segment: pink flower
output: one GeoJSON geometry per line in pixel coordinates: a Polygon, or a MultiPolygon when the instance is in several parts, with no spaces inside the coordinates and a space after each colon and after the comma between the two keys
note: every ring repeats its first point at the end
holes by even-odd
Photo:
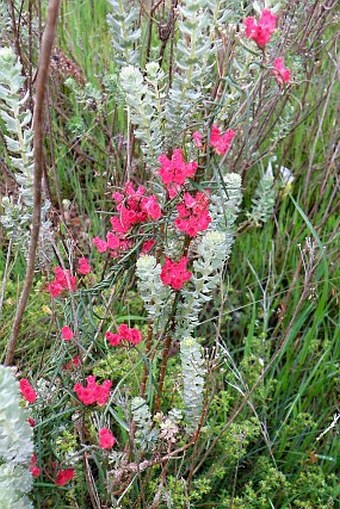
{"type": "Polygon", "coordinates": [[[118,346],[121,342],[125,340],[131,344],[135,345],[139,344],[142,340],[142,334],[138,328],[130,328],[125,324],[121,324],[118,328],[117,333],[113,333],[109,331],[104,334],[109,343],[113,346],[118,346]]]}
{"type": "Polygon", "coordinates": [[[110,345],[116,347],[117,345],[118,347],[121,342],[121,338],[119,334],[113,333],[109,331],[107,331],[105,335],[105,337],[110,344],[110,345]]]}
{"type": "Polygon", "coordinates": [[[56,281],[54,280],[47,285],[47,290],[50,294],[52,298],[55,298],[62,294],[65,288],[56,281]]]}
{"type": "Polygon", "coordinates": [[[161,166],[158,172],[163,182],[166,186],[168,190],[170,198],[174,197],[179,192],[180,188],[185,182],[187,178],[193,178],[198,167],[197,163],[192,161],[187,163],[184,159],[182,149],[175,149],[170,160],[165,154],[161,154],[158,159],[161,166]]]}
{"type": "Polygon", "coordinates": [[[63,339],[66,341],[70,341],[73,337],[74,335],[72,330],[67,326],[63,326],[61,330],[61,334],[63,339]]]}
{"type": "Polygon", "coordinates": [[[79,274],[85,275],[89,274],[92,270],[92,268],[88,261],[85,257],[81,257],[78,261],[78,263],[77,270],[79,274]]]}
{"type": "Polygon", "coordinates": [[[177,206],[178,216],[174,222],[175,226],[181,231],[191,237],[195,237],[198,233],[207,229],[211,221],[211,218],[209,212],[209,199],[203,192],[197,192],[195,196],[193,196],[188,193],[184,193],[184,203],[182,203],[177,206]]]}
{"type": "Polygon", "coordinates": [[[100,406],[104,406],[108,400],[112,383],[111,381],[105,380],[102,385],[96,383],[95,378],[92,374],[86,378],[86,388],[79,383],[75,383],[74,389],[80,401],[87,406],[96,403],[100,406]]]}
{"type": "Polygon", "coordinates": [[[36,421],[32,418],[28,417],[26,420],[31,427],[34,427],[36,423],[36,421]]]}
{"type": "Polygon", "coordinates": [[[274,67],[273,71],[272,71],[278,82],[281,86],[284,83],[289,83],[291,79],[291,74],[292,76],[291,70],[285,68],[284,63],[284,59],[282,58],[276,58],[273,65],[274,67]]]}
{"type": "Polygon", "coordinates": [[[158,220],[161,216],[161,210],[155,195],[145,196],[146,191],[143,185],[135,189],[133,183],[129,181],[124,185],[124,194],[120,193],[113,193],[117,204],[116,209],[120,216],[115,216],[110,219],[113,231],[119,236],[126,234],[134,225],[142,223],[149,219],[158,220]]]}
{"type": "Polygon", "coordinates": [[[103,253],[109,250],[112,257],[116,257],[133,246],[133,241],[128,238],[133,228],[150,220],[156,221],[161,218],[162,213],[160,205],[155,195],[147,195],[146,190],[144,186],[138,186],[136,189],[132,182],[128,181],[124,187],[123,192],[115,192],[112,196],[116,204],[115,213],[110,219],[112,230],[106,234],[106,241],[97,237],[92,240],[98,251],[103,253]]]}
{"type": "Polygon", "coordinates": [[[104,253],[107,251],[108,247],[107,243],[103,240],[98,237],[95,237],[92,241],[93,245],[95,246],[99,253],[104,253]]]}
{"type": "Polygon", "coordinates": [[[144,254],[148,253],[153,247],[155,243],[156,242],[152,239],[149,240],[144,242],[141,249],[141,252],[144,254]]]}
{"type": "Polygon", "coordinates": [[[112,198],[116,201],[117,204],[121,202],[122,200],[123,202],[124,196],[122,193],[118,192],[115,192],[112,194],[112,198]]]}
{"type": "Polygon", "coordinates": [[[70,275],[70,271],[66,269],[65,270],[58,266],[54,268],[55,277],[54,280],[50,282],[47,286],[47,290],[53,298],[58,296],[62,294],[64,290],[75,291],[76,287],[76,277],[70,275]]]}
{"type": "Polygon", "coordinates": [[[210,144],[215,150],[217,154],[222,155],[226,153],[230,148],[232,141],[236,134],[236,132],[229,128],[223,135],[217,125],[213,124],[210,137],[210,144]]]}
{"type": "Polygon", "coordinates": [[[162,215],[161,208],[157,200],[156,196],[152,195],[148,197],[143,199],[141,203],[142,209],[146,211],[148,215],[151,219],[156,220],[160,219],[161,215],[162,215]]]}
{"type": "Polygon", "coordinates": [[[190,280],[192,273],[189,271],[187,269],[188,258],[184,256],[177,262],[175,262],[170,259],[166,257],[165,262],[162,268],[161,275],[161,279],[164,285],[171,286],[175,290],[180,290],[186,282],[190,280]]]}
{"type": "Polygon", "coordinates": [[[72,363],[75,367],[79,367],[81,365],[81,361],[80,357],[76,355],[72,359],[72,363]]]}
{"type": "Polygon", "coordinates": [[[37,455],[34,453],[31,458],[30,462],[29,469],[33,477],[39,477],[41,473],[41,469],[38,467],[37,462],[37,455]]]}
{"type": "Polygon", "coordinates": [[[106,428],[103,428],[99,430],[99,446],[103,449],[110,449],[114,446],[117,441],[116,439],[110,430],[106,428]]]}
{"type": "Polygon", "coordinates": [[[118,333],[123,341],[124,340],[125,340],[134,345],[135,345],[139,344],[142,340],[142,334],[139,330],[138,328],[130,328],[125,324],[121,324],[118,328],[118,333]]]}
{"type": "Polygon", "coordinates": [[[19,381],[19,385],[21,393],[23,397],[26,401],[30,403],[34,403],[37,399],[37,394],[30,383],[27,379],[24,378],[19,381]]]}
{"type": "Polygon", "coordinates": [[[63,469],[59,471],[56,478],[55,483],[60,486],[64,486],[65,485],[74,478],[75,473],[74,469],[63,469]]]}
{"type": "Polygon", "coordinates": [[[128,335],[126,339],[132,344],[135,345],[139,344],[142,340],[142,333],[136,328],[131,328],[128,335]]]}
{"type": "Polygon", "coordinates": [[[74,357],[62,366],[62,369],[69,371],[70,371],[76,367],[82,366],[81,365],[81,360],[79,356],[74,356],[74,357]]]}
{"type": "Polygon", "coordinates": [[[196,131],[192,134],[192,138],[196,147],[198,148],[202,148],[202,140],[203,136],[199,131],[196,131]]]}
{"type": "Polygon", "coordinates": [[[243,22],[246,28],[246,37],[247,37],[255,41],[260,48],[264,49],[266,44],[271,40],[271,36],[276,29],[277,23],[277,17],[268,9],[264,9],[261,13],[260,17],[257,22],[254,17],[249,17],[245,18],[243,22]]]}
{"type": "MultiPolygon", "coordinates": [[[[117,205],[117,211],[119,211],[119,217],[115,216],[110,218],[111,225],[113,230],[116,234],[123,235],[127,233],[133,226],[139,222],[140,218],[135,211],[129,208],[122,204],[117,205]]],[[[144,216],[143,219],[147,219],[144,216]]]]}
{"type": "Polygon", "coordinates": [[[113,232],[108,232],[106,237],[107,241],[107,247],[110,249],[115,251],[115,250],[119,249],[121,242],[121,240],[119,236],[114,234],[113,232]]]}

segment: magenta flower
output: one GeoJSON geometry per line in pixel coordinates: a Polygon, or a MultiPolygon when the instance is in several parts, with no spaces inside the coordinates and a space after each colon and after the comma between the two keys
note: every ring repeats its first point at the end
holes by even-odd
{"type": "Polygon", "coordinates": [[[210,137],[210,145],[215,149],[216,153],[220,155],[224,155],[230,148],[231,144],[233,140],[236,135],[235,131],[229,128],[223,135],[217,125],[213,124],[211,132],[210,137]]]}
{"type": "Polygon", "coordinates": [[[277,17],[268,9],[263,9],[261,13],[260,17],[258,21],[253,17],[248,17],[243,20],[246,30],[246,37],[250,38],[256,42],[259,48],[264,49],[266,45],[270,40],[272,35],[276,29],[277,23],[277,17]]]}
{"type": "Polygon", "coordinates": [[[70,275],[70,271],[66,269],[65,270],[58,266],[54,268],[55,279],[47,285],[47,290],[53,298],[59,296],[66,290],[75,291],[76,287],[76,277],[70,275]]]}
{"type": "Polygon", "coordinates": [[[184,184],[187,178],[191,178],[194,176],[198,166],[196,162],[186,162],[184,159],[182,149],[175,149],[170,159],[165,154],[161,154],[158,159],[161,166],[158,171],[163,183],[167,188],[170,198],[176,196],[180,189],[184,184]]]}
{"type": "Polygon", "coordinates": [[[125,324],[121,324],[118,328],[117,333],[113,333],[109,331],[106,332],[105,336],[111,346],[119,346],[120,343],[125,340],[131,344],[135,345],[139,344],[142,340],[142,334],[138,328],[130,328],[125,324]]]}
{"type": "Polygon", "coordinates": [[[55,483],[60,486],[64,486],[65,485],[74,478],[75,473],[74,469],[63,469],[59,471],[56,478],[55,483]]]}
{"type": "Polygon", "coordinates": [[[195,237],[198,233],[207,229],[211,221],[211,218],[209,212],[209,199],[203,192],[197,192],[195,197],[188,193],[184,193],[184,202],[177,206],[178,216],[174,222],[175,226],[181,231],[191,237],[195,237]]]}
{"type": "Polygon", "coordinates": [[[74,389],[80,401],[87,406],[96,403],[100,406],[104,406],[108,400],[112,383],[110,380],[105,380],[102,385],[96,383],[95,378],[92,374],[86,378],[86,385],[85,387],[78,383],[75,384],[74,389]]]}
{"type": "Polygon", "coordinates": [[[117,441],[117,440],[112,433],[108,428],[103,428],[99,430],[99,446],[103,449],[110,449],[114,446],[117,441]]]}
{"type": "Polygon", "coordinates": [[[62,338],[66,341],[70,341],[73,337],[74,335],[72,330],[67,326],[63,326],[61,330],[61,332],[62,338]]]}
{"type": "Polygon", "coordinates": [[[77,268],[78,273],[82,275],[85,275],[89,274],[92,270],[92,268],[88,261],[85,257],[81,257],[78,261],[77,268]]]}
{"type": "Polygon", "coordinates": [[[273,71],[272,71],[278,82],[281,86],[284,83],[289,83],[291,80],[291,74],[292,76],[291,70],[285,67],[283,58],[276,58],[274,61],[273,67],[274,67],[273,71]]]}
{"type": "Polygon", "coordinates": [[[19,383],[20,391],[24,399],[28,402],[32,404],[33,402],[34,404],[37,399],[37,394],[36,392],[30,383],[28,379],[24,378],[19,381],[19,383]]]}
{"type": "Polygon", "coordinates": [[[177,262],[175,262],[169,258],[165,257],[165,262],[162,268],[161,273],[161,279],[163,284],[171,287],[175,290],[180,290],[184,285],[184,284],[190,280],[192,273],[187,270],[188,257],[184,256],[177,262]]]}

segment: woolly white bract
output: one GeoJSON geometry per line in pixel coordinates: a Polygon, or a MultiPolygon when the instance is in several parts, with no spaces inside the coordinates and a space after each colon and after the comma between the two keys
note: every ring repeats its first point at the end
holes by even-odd
{"type": "Polygon", "coordinates": [[[19,508],[26,509],[33,507],[26,495],[31,490],[32,484],[32,477],[29,471],[28,466],[30,460],[33,452],[33,434],[31,426],[27,423],[25,411],[20,406],[18,383],[12,373],[10,368],[0,366],[0,509],[15,509],[19,508]]]}

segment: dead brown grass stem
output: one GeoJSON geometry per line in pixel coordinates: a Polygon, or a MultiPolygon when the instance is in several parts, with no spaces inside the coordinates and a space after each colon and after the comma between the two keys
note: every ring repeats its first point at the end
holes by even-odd
{"type": "Polygon", "coordinates": [[[40,50],[39,63],[36,85],[36,95],[33,124],[34,138],[34,168],[33,191],[33,203],[32,226],[27,265],[23,289],[20,296],[16,313],[13,324],[12,332],[8,343],[5,361],[6,366],[13,364],[17,340],[33,281],[37,248],[38,248],[41,217],[42,191],[42,179],[44,171],[44,156],[43,151],[44,131],[43,122],[45,97],[48,79],[51,54],[56,32],[57,22],[60,4],[60,0],[50,0],[48,7],[46,25],[43,36],[40,50]]]}

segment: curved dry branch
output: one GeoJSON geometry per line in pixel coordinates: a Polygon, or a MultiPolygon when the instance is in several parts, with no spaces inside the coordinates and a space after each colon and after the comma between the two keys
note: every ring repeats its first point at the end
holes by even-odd
{"type": "Polygon", "coordinates": [[[34,205],[32,219],[32,226],[27,266],[24,285],[18,304],[17,310],[13,324],[12,333],[8,343],[5,361],[5,365],[11,365],[13,362],[17,340],[26,306],[33,282],[36,255],[39,239],[41,216],[42,193],[43,157],[43,124],[44,102],[48,77],[50,60],[54,39],[55,39],[60,0],[50,0],[47,15],[46,25],[42,39],[40,51],[36,90],[36,96],[33,125],[34,137],[34,169],[33,192],[34,205]]]}

